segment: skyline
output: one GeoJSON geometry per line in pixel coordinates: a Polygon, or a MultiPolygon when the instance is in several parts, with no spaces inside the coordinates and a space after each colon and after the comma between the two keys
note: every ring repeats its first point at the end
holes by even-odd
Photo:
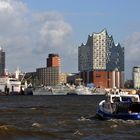
{"type": "Polygon", "coordinates": [[[89,34],[91,34],[94,32],[99,32],[106,28],[108,32],[108,34],[113,36],[115,43],[120,43],[125,49],[125,71],[126,79],[131,77],[132,71],[132,67],[140,65],[139,61],[140,57],[140,30],[139,26],[140,21],[139,16],[140,11],[139,7],[140,1],[136,0],[133,1],[129,0],[119,1],[111,0],[104,1],[98,0],[87,0],[79,1],[81,0],[64,1],[66,0],[57,1],[51,0],[53,1],[43,0],[39,1],[35,0],[0,0],[0,44],[6,53],[6,68],[10,71],[14,71],[18,65],[23,71],[35,71],[37,67],[42,67],[46,65],[45,61],[49,53],[57,53],[61,56],[62,72],[78,72],[78,47],[81,43],[85,44],[89,34]]]}

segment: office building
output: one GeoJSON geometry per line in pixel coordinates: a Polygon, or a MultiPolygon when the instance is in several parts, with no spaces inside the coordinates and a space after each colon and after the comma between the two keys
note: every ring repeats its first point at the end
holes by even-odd
{"type": "Polygon", "coordinates": [[[47,60],[47,66],[42,68],[37,68],[36,71],[37,76],[39,84],[45,86],[55,86],[60,83],[60,79],[59,81],[60,75],[60,58],[58,54],[49,54],[47,60]]]}
{"type": "Polygon", "coordinates": [[[88,39],[86,44],[81,44],[78,49],[78,68],[80,72],[81,76],[81,77],[85,83],[93,83],[97,86],[106,88],[119,87],[117,88],[123,87],[124,81],[124,48],[118,43],[119,44],[115,44],[112,36],[109,36],[105,28],[104,30],[98,33],[92,33],[94,34],[88,36],[88,39]]]}

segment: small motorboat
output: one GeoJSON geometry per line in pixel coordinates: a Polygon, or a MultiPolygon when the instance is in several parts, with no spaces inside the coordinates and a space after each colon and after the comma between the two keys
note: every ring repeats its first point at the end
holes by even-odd
{"type": "Polygon", "coordinates": [[[111,94],[107,95],[107,96],[106,100],[102,100],[99,104],[96,114],[99,118],[104,119],[115,119],[132,120],[140,120],[140,102],[139,95],[135,94],[136,95],[128,94],[111,94]]]}

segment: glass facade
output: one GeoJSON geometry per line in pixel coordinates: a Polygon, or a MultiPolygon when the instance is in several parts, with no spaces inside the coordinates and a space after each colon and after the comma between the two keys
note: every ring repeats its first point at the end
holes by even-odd
{"type": "Polygon", "coordinates": [[[116,69],[117,69],[120,71],[124,71],[124,48],[119,44],[115,44],[112,36],[109,36],[106,30],[101,31],[103,32],[97,33],[93,33],[93,34],[88,36],[88,39],[86,44],[84,45],[83,43],[78,49],[78,63],[79,71],[83,71],[100,70],[112,71],[116,69]]]}

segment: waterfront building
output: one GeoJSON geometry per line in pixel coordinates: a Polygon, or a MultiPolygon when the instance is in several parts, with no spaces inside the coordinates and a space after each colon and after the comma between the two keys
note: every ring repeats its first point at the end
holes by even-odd
{"type": "Polygon", "coordinates": [[[133,70],[132,74],[134,87],[136,89],[140,89],[140,66],[136,66],[132,68],[134,69],[133,70]]]}
{"type": "Polygon", "coordinates": [[[57,54],[49,54],[47,60],[46,58],[47,62],[46,61],[47,65],[47,66],[42,68],[38,68],[36,69],[36,73],[38,80],[39,85],[48,86],[55,86],[60,83],[60,68],[61,64],[59,55],[57,54]]]}
{"type": "Polygon", "coordinates": [[[105,28],[104,30],[98,33],[92,33],[94,34],[88,36],[88,39],[86,44],[83,44],[82,42],[81,46],[78,47],[78,68],[80,72],[81,77],[85,83],[93,83],[97,86],[106,88],[119,87],[117,88],[123,87],[124,83],[124,48],[118,43],[119,44],[115,44],[112,36],[109,36],[105,28]]]}
{"type": "Polygon", "coordinates": [[[60,83],[60,73],[61,69],[60,71],[61,66],[61,62],[60,58],[58,54],[54,54],[52,53],[48,55],[47,62],[47,78],[46,76],[47,80],[47,85],[52,86],[54,86],[60,83]]]}
{"type": "Polygon", "coordinates": [[[58,84],[59,82],[59,68],[57,67],[46,67],[42,68],[37,68],[36,71],[37,76],[39,83],[39,85],[48,86],[54,86],[58,84]]]}
{"type": "Polygon", "coordinates": [[[36,72],[31,72],[26,74],[26,79],[29,79],[27,80],[32,82],[31,83],[35,86],[40,86],[38,85],[47,86],[55,86],[60,83],[60,68],[61,64],[60,66],[61,62],[60,64],[60,58],[58,54],[49,54],[47,60],[46,58],[47,62],[45,63],[47,63],[46,67],[38,68],[37,67],[36,72]]]}
{"type": "Polygon", "coordinates": [[[1,47],[0,48],[0,76],[4,76],[5,72],[5,53],[1,47]]]}

